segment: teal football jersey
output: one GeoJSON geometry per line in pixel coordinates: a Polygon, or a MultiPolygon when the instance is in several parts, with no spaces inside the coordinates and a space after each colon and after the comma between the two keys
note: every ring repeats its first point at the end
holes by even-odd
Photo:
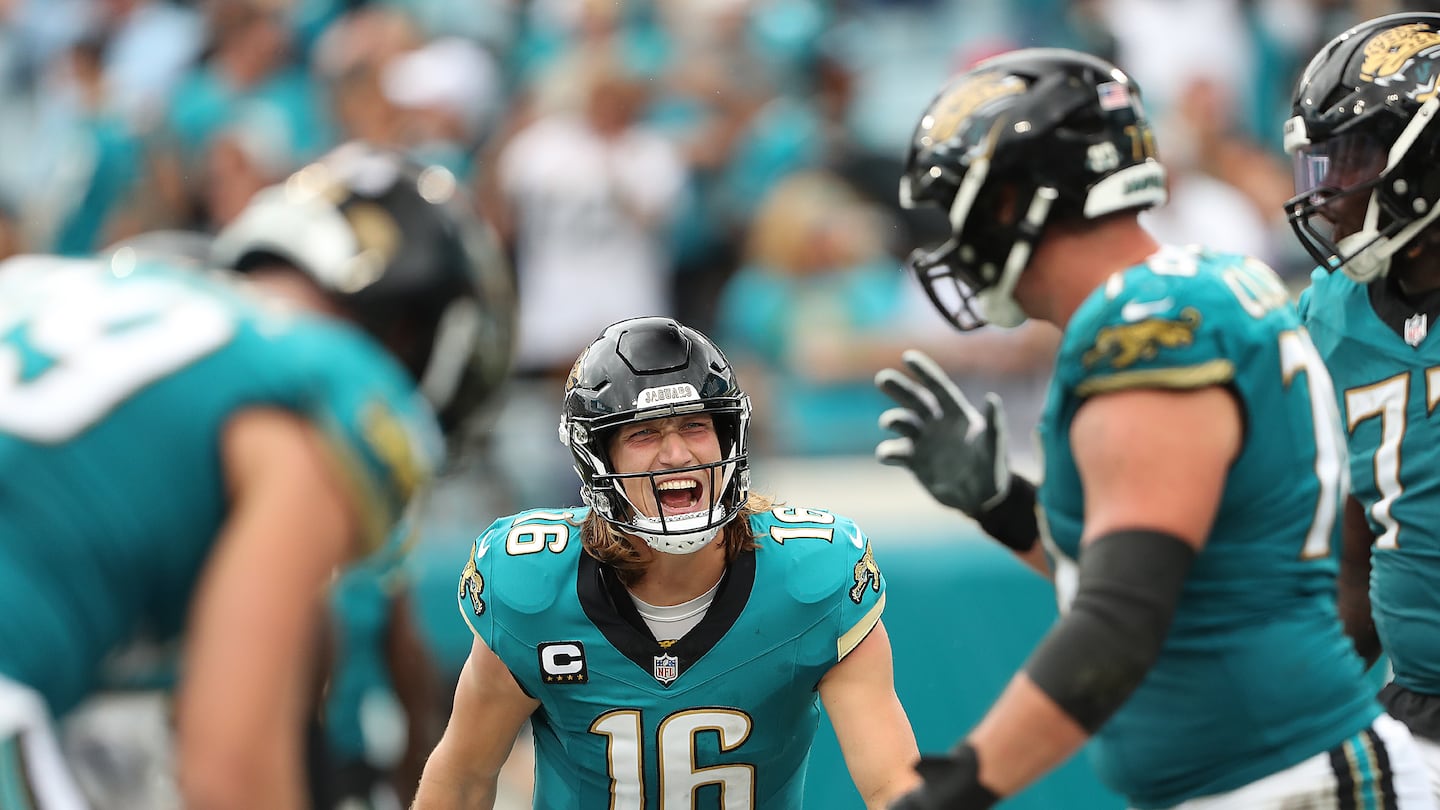
{"type": "Polygon", "coordinates": [[[1329,378],[1278,278],[1262,263],[1240,257],[1166,247],[1147,262],[1117,274],[1083,303],[1066,329],[1040,429],[1045,475],[1040,494],[1063,609],[1075,590],[1075,566],[1084,524],[1084,494],[1068,440],[1076,412],[1088,397],[1133,388],[1182,390],[1222,384],[1234,392],[1245,421],[1243,447],[1228,475],[1215,523],[1189,574],[1160,657],[1137,691],[1097,735],[1091,750],[1100,778],[1140,808],[1167,807],[1193,797],[1233,789],[1335,746],[1373,721],[1380,709],[1362,679],[1362,663],[1341,631],[1335,603],[1338,516],[1344,493],[1344,447],[1329,378]]]}
{"type": "Polygon", "coordinates": [[[1317,270],[1301,298],[1301,315],[1334,380],[1348,438],[1353,496],[1365,507],[1370,527],[1376,536],[1372,554],[1371,603],[1377,632],[1391,661],[1395,682],[1418,693],[1440,695],[1440,478],[1440,423],[1433,415],[1440,398],[1440,341],[1429,337],[1428,316],[1416,315],[1392,330],[1372,306],[1370,291],[1342,274],[1317,270]]]}
{"type": "Polygon", "coordinates": [[[878,622],[885,600],[885,586],[865,535],[850,520],[824,511],[783,507],[753,516],[750,525],[759,547],[738,557],[729,568],[701,624],[673,643],[658,643],[645,627],[623,586],[582,549],[580,525],[589,510],[531,511],[497,521],[478,539],[460,583],[460,609],[477,635],[499,656],[526,692],[542,702],[532,719],[536,746],[536,807],[545,810],[720,807],[729,808],[800,808],[809,757],[819,718],[817,685],[829,669],[853,649],[878,622]]]}
{"type": "Polygon", "coordinates": [[[0,616],[0,674],[40,690],[56,713],[64,712],[92,689],[104,656],[139,633],[164,639],[180,632],[191,593],[228,508],[219,441],[227,421],[245,409],[267,407],[293,410],[321,428],[363,514],[367,550],[387,548],[391,525],[440,459],[440,439],[433,415],[402,368],[362,332],[345,324],[263,304],[226,275],[153,263],[113,270],[105,262],[30,256],[0,265],[0,616]]]}

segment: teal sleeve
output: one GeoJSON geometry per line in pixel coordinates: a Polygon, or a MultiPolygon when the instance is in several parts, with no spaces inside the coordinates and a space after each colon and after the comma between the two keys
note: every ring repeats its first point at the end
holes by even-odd
{"type": "Polygon", "coordinates": [[[838,617],[837,660],[843,659],[866,637],[879,621],[886,602],[886,586],[884,578],[875,560],[869,538],[849,519],[836,516],[835,549],[839,552],[848,575],[840,579],[846,586],[837,600],[839,604],[838,617]]]}
{"type": "Polygon", "coordinates": [[[500,537],[500,553],[504,552],[504,537],[513,518],[506,518],[495,522],[474,541],[467,561],[461,573],[457,595],[458,607],[473,633],[492,649],[495,642],[495,620],[485,592],[487,577],[491,576],[494,560],[497,555],[489,553],[495,537],[500,537]]]}
{"type": "MultiPolygon", "coordinates": [[[[1089,301],[1078,314],[1068,333],[1061,363],[1077,396],[1084,397],[1133,388],[1191,389],[1227,383],[1236,375],[1232,348],[1228,346],[1223,322],[1235,305],[1216,300],[1216,290],[1199,285],[1185,287],[1163,284],[1152,278],[1149,283],[1129,284],[1119,295],[1099,301],[1089,301]]],[[[1218,295],[1231,295],[1222,288],[1218,295]]]]}

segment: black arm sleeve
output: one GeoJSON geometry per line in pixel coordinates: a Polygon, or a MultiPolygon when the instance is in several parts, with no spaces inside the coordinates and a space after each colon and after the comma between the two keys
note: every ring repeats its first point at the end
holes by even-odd
{"type": "Polygon", "coordinates": [[[1101,536],[1084,548],[1080,556],[1078,589],[1069,613],[1054,627],[1027,661],[1025,671],[1034,683],[1091,735],[1100,728],[1137,688],[1158,657],[1196,553],[1192,547],[1174,535],[1148,530],[1121,530],[1101,536]]]}
{"type": "Polygon", "coordinates": [[[1009,490],[1000,502],[980,516],[977,522],[986,533],[1007,547],[1021,553],[1031,550],[1039,536],[1036,514],[1036,489],[1033,483],[1021,476],[1011,474],[1009,490]]]}

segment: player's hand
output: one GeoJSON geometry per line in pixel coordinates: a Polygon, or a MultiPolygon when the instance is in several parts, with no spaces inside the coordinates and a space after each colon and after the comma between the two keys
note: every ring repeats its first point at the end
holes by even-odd
{"type": "Polygon", "coordinates": [[[915,766],[923,780],[921,785],[898,798],[888,806],[887,810],[987,810],[997,804],[1000,797],[982,785],[978,779],[978,763],[973,749],[967,745],[949,755],[925,756],[915,766]]]}
{"type": "Polygon", "coordinates": [[[1010,483],[1001,397],[993,393],[986,394],[983,412],[976,409],[943,370],[925,353],[912,349],[901,354],[909,375],[890,367],[877,372],[874,384],[900,406],[885,411],[879,418],[881,428],[898,433],[899,437],[882,440],[876,447],[876,457],[883,464],[907,467],[936,500],[977,520],[1006,497],[1010,483]]]}

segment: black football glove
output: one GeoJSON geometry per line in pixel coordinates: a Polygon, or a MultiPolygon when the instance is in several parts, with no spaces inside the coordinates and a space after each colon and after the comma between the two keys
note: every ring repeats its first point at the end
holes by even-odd
{"type": "Polygon", "coordinates": [[[935,500],[977,520],[1002,501],[1008,493],[1011,477],[1008,465],[1002,401],[996,393],[986,394],[983,413],[977,410],[935,361],[921,351],[910,349],[901,356],[911,376],[890,367],[877,372],[874,384],[900,406],[884,411],[878,419],[881,427],[901,435],[877,443],[876,456],[881,463],[908,468],[935,500]]]}

